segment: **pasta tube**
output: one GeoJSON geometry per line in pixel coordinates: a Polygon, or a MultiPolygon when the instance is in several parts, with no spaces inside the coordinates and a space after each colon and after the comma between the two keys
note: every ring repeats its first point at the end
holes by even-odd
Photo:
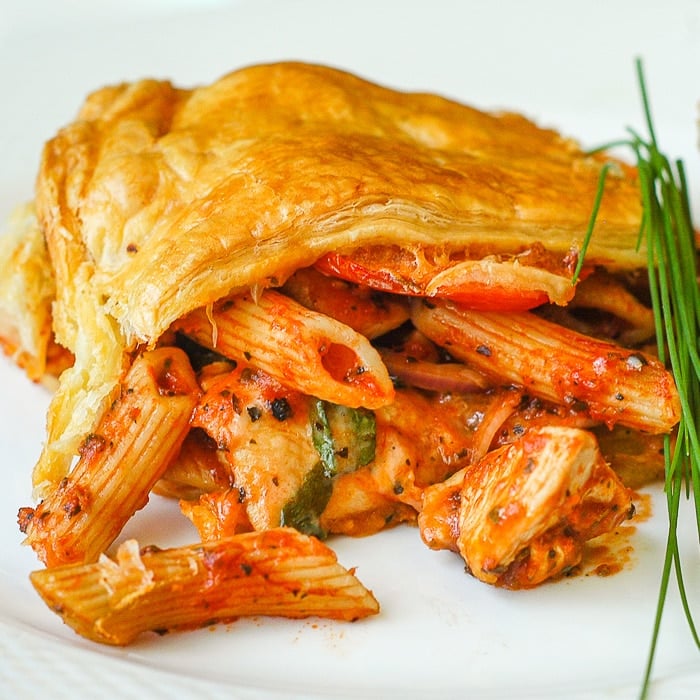
{"type": "Polygon", "coordinates": [[[70,565],[32,572],[30,580],[47,605],[78,633],[93,641],[114,645],[127,645],[145,631],[161,632],[199,627],[244,616],[264,615],[297,618],[316,616],[337,620],[352,621],[377,613],[380,608],[372,593],[361,584],[352,571],[341,566],[332,550],[316,539],[285,527],[261,532],[247,533],[207,543],[165,550],[147,549],[140,551],[135,540],[129,540],[120,546],[115,561],[104,556],[96,563],[70,565]]]}
{"type": "Polygon", "coordinates": [[[587,412],[592,418],[610,426],[618,424],[652,433],[668,433],[679,420],[680,404],[673,377],[657,359],[634,350],[629,350],[610,342],[594,339],[540,318],[530,313],[505,313],[472,311],[449,302],[415,303],[412,308],[412,321],[423,333],[456,357],[501,384],[514,383],[535,396],[587,412]]]}
{"type": "Polygon", "coordinates": [[[93,432],[85,438],[75,467],[35,509],[25,508],[20,511],[20,526],[27,536],[25,540],[47,566],[76,562],[94,561],[116,538],[129,518],[147,503],[149,493],[179,449],[189,429],[190,419],[198,398],[198,386],[186,355],[178,348],[166,347],[142,354],[136,359],[124,380],[119,397],[93,432]]]}
{"type": "Polygon", "coordinates": [[[228,298],[209,308],[197,309],[175,324],[175,328],[200,344],[234,360],[243,358],[287,386],[301,392],[330,402],[352,407],[378,408],[391,402],[395,393],[390,377],[379,355],[366,338],[346,325],[327,316],[310,310],[282,294],[267,289],[256,302],[249,294],[228,298]]]}
{"type": "Polygon", "coordinates": [[[408,306],[403,298],[398,296],[386,295],[364,286],[357,285],[334,277],[329,277],[312,268],[302,268],[294,273],[285,283],[282,289],[289,296],[304,306],[317,312],[325,314],[349,326],[364,336],[371,339],[382,335],[401,326],[409,317],[408,306]]]}

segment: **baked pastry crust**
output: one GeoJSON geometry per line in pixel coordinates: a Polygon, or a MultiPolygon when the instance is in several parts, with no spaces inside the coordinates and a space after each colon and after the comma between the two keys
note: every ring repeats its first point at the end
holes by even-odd
{"type": "MultiPolygon", "coordinates": [[[[70,303],[69,289],[80,266],[89,265],[88,285],[104,312],[114,318],[129,343],[153,343],[177,318],[234,290],[280,284],[294,269],[310,264],[325,252],[379,244],[448,245],[453,248],[516,253],[537,242],[563,255],[580,246],[591,212],[602,161],[586,156],[576,143],[514,114],[490,115],[433,95],[406,94],[377,86],[347,73],[315,65],[286,63],[248,67],[207,86],[185,91],[153,80],[103,89],[90,96],[76,120],[46,145],[37,184],[38,209],[56,268],[60,305],[70,303]]],[[[621,169],[607,184],[598,230],[587,253],[589,261],[612,267],[637,267],[644,264],[644,252],[636,249],[640,212],[636,182],[621,169]]],[[[70,308],[57,313],[58,332],[71,346],[70,308]]]]}
{"type": "MultiPolygon", "coordinates": [[[[590,217],[604,156],[587,156],[577,143],[515,114],[488,114],[435,95],[400,93],[332,68],[298,62],[245,67],[201,88],[180,89],[165,81],[147,80],[105,88],[89,96],[76,118],[45,145],[36,185],[37,216],[46,238],[56,280],[53,320],[56,339],[75,355],[75,366],[64,375],[49,412],[47,445],[41,459],[51,479],[65,470],[78,442],[106,404],[135,347],[155,345],[175,320],[232,292],[281,285],[294,270],[311,264],[327,252],[390,245],[435,247],[477,259],[487,254],[517,255],[535,244],[563,258],[580,249],[590,217]]],[[[644,266],[645,252],[637,247],[641,209],[634,171],[620,164],[609,175],[595,233],[586,260],[615,270],[644,266]]]]}

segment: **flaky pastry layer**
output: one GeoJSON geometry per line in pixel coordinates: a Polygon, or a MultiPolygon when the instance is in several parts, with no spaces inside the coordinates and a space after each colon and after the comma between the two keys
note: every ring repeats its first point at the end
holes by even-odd
{"type": "MultiPolygon", "coordinates": [[[[316,65],[283,63],[246,67],[205,86],[182,90],[165,81],[147,80],[105,88],[89,96],[75,119],[45,145],[36,187],[36,215],[45,234],[56,283],[53,320],[56,339],[73,353],[76,363],[63,376],[48,416],[48,435],[39,478],[54,479],[63,472],[78,443],[105,406],[128,362],[127,353],[140,344],[153,346],[174,321],[233,292],[281,285],[291,273],[331,251],[349,252],[360,246],[425,246],[458,253],[461,259],[480,258],[486,253],[516,255],[535,245],[563,258],[579,251],[588,224],[604,158],[585,155],[577,143],[515,114],[488,114],[435,95],[404,93],[378,86],[348,73],[316,65]]],[[[646,252],[636,248],[641,211],[634,170],[618,164],[608,177],[597,226],[587,254],[588,263],[620,269],[644,266],[646,252]]]]}
{"type": "MultiPolygon", "coordinates": [[[[310,264],[325,252],[377,244],[434,245],[517,253],[536,241],[563,255],[580,246],[591,212],[601,161],[585,155],[577,144],[514,114],[487,114],[433,95],[400,93],[325,66],[286,63],[249,67],[192,90],[179,90],[168,83],[149,80],[103,89],[90,96],[76,119],[46,145],[37,185],[38,209],[56,265],[59,307],[71,304],[76,268],[89,266],[86,283],[102,312],[114,318],[128,343],[152,343],[178,318],[237,289],[278,285],[295,269],[310,264]]],[[[597,230],[587,260],[611,267],[637,267],[644,264],[644,253],[636,249],[640,209],[634,178],[620,170],[608,183],[597,230]]],[[[72,347],[71,307],[57,311],[58,334],[72,347]]]]}

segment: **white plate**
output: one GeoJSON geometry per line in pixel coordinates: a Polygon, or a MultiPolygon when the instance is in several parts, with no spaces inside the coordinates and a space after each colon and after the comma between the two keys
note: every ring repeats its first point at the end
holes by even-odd
{"type": "MultiPolygon", "coordinates": [[[[30,504],[30,471],[41,445],[46,394],[5,361],[0,362],[0,441],[4,479],[0,501],[0,695],[63,698],[99,693],[132,697],[325,698],[631,698],[637,695],[650,642],[666,528],[663,500],[655,493],[655,517],[637,528],[632,559],[625,571],[609,578],[582,577],[520,593],[495,590],[468,578],[455,555],[427,551],[415,530],[406,528],[361,540],[333,540],[341,562],[356,569],[382,603],[382,615],[355,625],[269,620],[242,621],[215,629],[143,640],[125,651],[83,642],[47,610],[30,589],[26,574],[37,565],[32,552],[21,547],[15,519],[18,506],[30,504]]],[[[624,136],[627,126],[643,127],[633,62],[643,57],[662,148],[686,159],[696,209],[700,179],[696,149],[696,102],[700,96],[700,6],[694,2],[653,2],[468,2],[355,0],[338,4],[323,0],[230,3],[210,1],[91,3],[84,1],[68,3],[42,2],[5,3],[0,10],[0,216],[6,217],[15,203],[30,197],[41,143],[73,115],[86,92],[105,83],[145,76],[169,77],[183,85],[205,82],[243,64],[287,58],[327,62],[397,87],[438,91],[485,108],[512,108],[592,144],[624,136]]],[[[663,623],[655,671],[655,697],[697,697],[700,692],[700,663],[672,586],[663,623]]],[[[192,532],[170,503],[155,498],[128,528],[144,543],[168,544],[192,539],[192,532]]],[[[700,560],[691,517],[681,523],[687,581],[696,610],[700,612],[700,560]]]]}

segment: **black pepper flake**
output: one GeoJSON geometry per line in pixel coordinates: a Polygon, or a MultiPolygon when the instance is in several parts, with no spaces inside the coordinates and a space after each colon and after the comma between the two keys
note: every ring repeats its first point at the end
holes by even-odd
{"type": "Polygon", "coordinates": [[[624,399],[624,395],[621,393],[619,392],[615,394],[615,399],[619,401],[625,400],[624,399]]]}
{"type": "Polygon", "coordinates": [[[476,347],[476,352],[481,355],[486,357],[490,357],[492,353],[490,348],[487,346],[482,344],[476,347]]]}
{"type": "Polygon", "coordinates": [[[259,420],[262,416],[262,410],[257,406],[252,405],[247,408],[247,412],[250,418],[251,422],[255,422],[259,420]]]}
{"type": "Polygon", "coordinates": [[[137,245],[133,243],[129,243],[126,248],[127,253],[129,253],[133,254],[138,252],[138,247],[137,245]]]}
{"type": "Polygon", "coordinates": [[[250,576],[252,574],[253,568],[250,564],[246,563],[242,563],[240,566],[243,572],[246,576],[250,576]]]}
{"type": "Polygon", "coordinates": [[[288,401],[284,397],[274,398],[271,404],[271,410],[274,417],[281,422],[292,416],[292,409],[288,401]]]}
{"type": "MultiPolygon", "coordinates": [[[[94,433],[89,433],[80,445],[78,449],[78,453],[81,458],[88,460],[95,458],[96,455],[104,451],[109,445],[108,441],[101,435],[94,433]]],[[[65,488],[65,484],[62,483],[60,487],[65,488]]]]}
{"type": "Polygon", "coordinates": [[[77,515],[81,512],[82,508],[80,501],[76,496],[67,500],[67,502],[63,505],[63,509],[67,516],[71,518],[77,515]]]}
{"type": "Polygon", "coordinates": [[[35,514],[35,510],[30,507],[21,507],[18,512],[17,519],[19,529],[22,534],[26,534],[30,524],[33,519],[35,514]]]}
{"type": "Polygon", "coordinates": [[[382,309],[387,309],[386,299],[382,293],[375,291],[370,291],[369,297],[372,303],[376,306],[382,309]]]}
{"type": "Polygon", "coordinates": [[[574,397],[566,397],[565,401],[569,406],[572,411],[577,412],[584,412],[588,410],[588,404],[584,400],[578,399],[574,397]]]}

